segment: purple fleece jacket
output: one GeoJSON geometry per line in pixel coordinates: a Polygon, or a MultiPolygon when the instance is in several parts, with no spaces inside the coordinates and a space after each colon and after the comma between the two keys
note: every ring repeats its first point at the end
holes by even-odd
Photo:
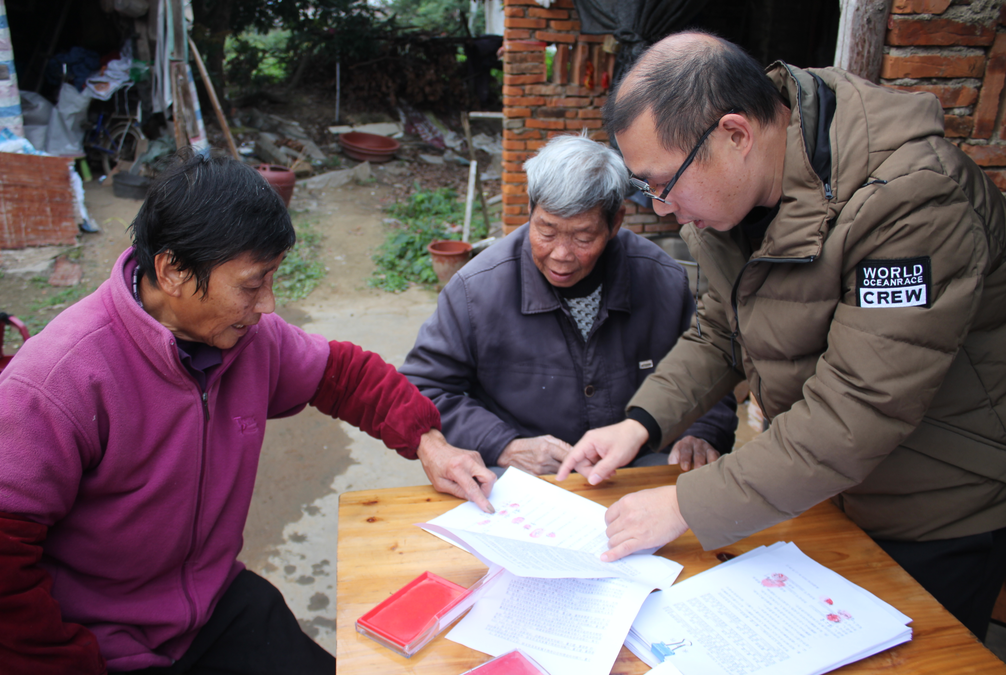
{"type": "Polygon", "coordinates": [[[64,621],[85,624],[97,638],[111,671],[168,665],[185,651],[242,565],[236,560],[253,489],[266,419],[292,414],[303,408],[317,390],[331,352],[323,337],[308,334],[268,314],[235,347],[224,352],[223,363],[210,375],[205,405],[199,387],[181,365],[173,335],[140,308],[126,282],[134,265],[131,249],[120,257],[109,280],[90,296],[63,312],[39,335],[27,341],[0,381],[0,452],[0,512],[14,513],[50,527],[41,564],[53,577],[52,595],[60,604],[64,621]]]}

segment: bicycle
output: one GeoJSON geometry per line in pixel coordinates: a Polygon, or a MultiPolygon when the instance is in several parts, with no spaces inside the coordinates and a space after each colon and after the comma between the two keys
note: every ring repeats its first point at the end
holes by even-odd
{"type": "Polygon", "coordinates": [[[98,120],[85,137],[85,147],[89,160],[94,159],[100,161],[103,174],[108,176],[119,162],[134,163],[141,153],[141,140],[146,138],[140,128],[142,113],[142,104],[138,99],[134,116],[130,102],[131,82],[114,94],[111,101],[113,108],[111,113],[103,112],[98,116],[98,120]]]}
{"type": "Polygon", "coordinates": [[[102,113],[94,127],[90,130],[85,138],[85,147],[89,152],[89,156],[97,157],[101,163],[103,174],[108,175],[119,162],[133,163],[138,157],[138,149],[144,136],[137,122],[132,118],[109,127],[106,121],[106,115],[102,113]]]}

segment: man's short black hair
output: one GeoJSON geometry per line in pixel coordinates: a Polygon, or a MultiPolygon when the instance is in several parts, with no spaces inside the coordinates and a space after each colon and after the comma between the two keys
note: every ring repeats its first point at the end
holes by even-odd
{"type": "MultiPolygon", "coordinates": [[[[602,112],[607,131],[612,138],[628,129],[640,115],[652,109],[660,142],[665,149],[687,152],[697,143],[703,132],[721,116],[733,109],[766,126],[774,121],[781,98],[759,63],[738,46],[711,34],[699,31],[687,31],[698,39],[669,48],[659,42],[643,55],[629,74],[609,96],[602,112]],[[621,91],[628,81],[629,90],[621,91]]],[[[697,159],[706,159],[706,146],[701,148],[697,159]]]]}
{"type": "Polygon", "coordinates": [[[202,155],[183,150],[172,166],[160,175],[150,188],[145,200],[131,226],[136,259],[147,278],[156,285],[155,256],[166,251],[172,263],[178,265],[179,270],[195,277],[198,290],[207,293],[210,274],[215,267],[249,252],[256,261],[272,260],[291,248],[297,239],[287,208],[278,194],[255,169],[225,155],[202,155]]]}

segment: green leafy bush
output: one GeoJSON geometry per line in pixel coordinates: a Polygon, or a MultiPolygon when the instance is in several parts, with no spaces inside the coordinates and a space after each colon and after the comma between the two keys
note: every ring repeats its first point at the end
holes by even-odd
{"type": "MultiPolygon", "coordinates": [[[[449,188],[439,188],[433,191],[423,190],[413,193],[407,201],[390,206],[386,211],[400,223],[389,234],[373,258],[378,268],[368,283],[373,287],[395,292],[403,291],[412,283],[432,286],[437,280],[426,246],[431,242],[440,239],[460,239],[462,234],[448,231],[446,224],[462,224],[464,217],[464,203],[458,201],[456,192],[449,188]]],[[[477,228],[473,217],[471,239],[485,237],[484,226],[477,228]]]]}

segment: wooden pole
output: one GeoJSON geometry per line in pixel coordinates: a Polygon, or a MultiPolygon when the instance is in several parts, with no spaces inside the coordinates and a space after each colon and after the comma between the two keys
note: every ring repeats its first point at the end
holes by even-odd
{"type": "Polygon", "coordinates": [[[190,48],[198,69],[224,135],[230,152],[235,159],[240,160],[240,157],[235,145],[227,120],[216,96],[214,88],[199,52],[194,42],[190,36],[188,40],[190,48]]]}
{"type": "Polygon", "coordinates": [[[876,83],[879,79],[882,62],[884,41],[891,0],[841,0],[841,13],[834,65],[847,71],[876,83]]]}
{"type": "MultiPolygon", "coordinates": [[[[487,234],[490,229],[490,224],[487,206],[481,183],[481,177],[477,165],[474,146],[473,145],[468,112],[462,112],[462,121],[470,156],[471,165],[475,167],[474,172],[476,183],[477,192],[481,206],[487,234]]],[[[469,195],[469,203],[472,197],[469,195]]]]}
{"type": "Polygon", "coordinates": [[[189,144],[189,138],[186,130],[183,92],[180,87],[179,77],[182,76],[182,83],[187,87],[187,79],[184,74],[184,63],[177,61],[172,61],[170,65],[173,126],[177,151],[189,144]]]}
{"type": "Polygon", "coordinates": [[[469,176],[467,190],[465,214],[464,219],[462,241],[468,242],[470,238],[470,228],[473,204],[473,193],[476,188],[478,173],[478,168],[477,161],[472,160],[469,169],[469,176]]]}

